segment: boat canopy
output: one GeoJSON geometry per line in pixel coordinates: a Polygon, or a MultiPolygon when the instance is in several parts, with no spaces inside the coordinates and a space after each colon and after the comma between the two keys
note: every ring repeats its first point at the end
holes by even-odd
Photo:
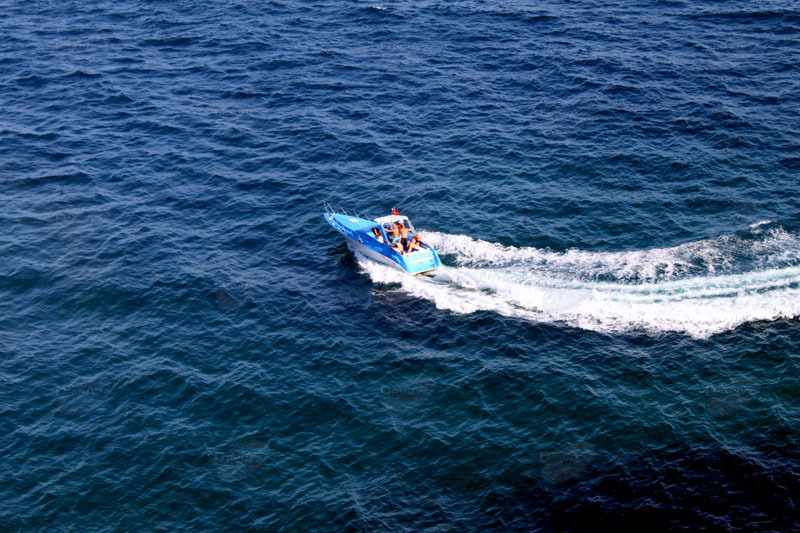
{"type": "Polygon", "coordinates": [[[379,224],[394,223],[402,221],[407,221],[407,217],[403,215],[389,215],[381,217],[375,219],[375,222],[379,224]]]}

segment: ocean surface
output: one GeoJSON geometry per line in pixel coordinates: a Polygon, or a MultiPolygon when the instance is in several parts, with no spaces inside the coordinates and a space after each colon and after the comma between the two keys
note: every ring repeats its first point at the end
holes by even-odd
{"type": "Polygon", "coordinates": [[[688,530],[800,531],[800,4],[791,0],[496,2],[465,1],[61,2],[0,2],[0,532],[273,531],[302,532],[688,530]],[[322,201],[376,218],[396,205],[439,251],[445,266],[433,276],[411,277],[354,255],[322,218],[322,201]]]}

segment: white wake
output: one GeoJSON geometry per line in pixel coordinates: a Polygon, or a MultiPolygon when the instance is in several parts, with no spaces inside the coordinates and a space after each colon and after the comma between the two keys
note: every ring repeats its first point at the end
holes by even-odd
{"type": "Polygon", "coordinates": [[[414,276],[358,256],[359,263],[375,282],[399,285],[398,290],[433,302],[438,308],[460,313],[488,311],[538,322],[559,322],[581,328],[605,332],[643,331],[656,333],[669,331],[682,332],[697,338],[705,338],[748,322],[800,316],[800,239],[795,235],[775,228],[762,231],[761,224],[751,227],[752,238],[729,236],[669,248],[624,252],[595,252],[572,250],[561,253],[533,248],[505,246],[464,236],[422,231],[422,236],[452,265],[441,268],[432,277],[414,276]]]}

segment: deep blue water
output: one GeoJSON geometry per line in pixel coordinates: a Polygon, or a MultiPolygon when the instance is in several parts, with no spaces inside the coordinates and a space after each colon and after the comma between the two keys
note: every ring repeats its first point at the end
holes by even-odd
{"type": "Polygon", "coordinates": [[[800,531],[797,496],[800,492],[800,199],[800,5],[791,1],[501,2],[0,2],[0,531],[331,531],[740,530],[800,531]],[[353,255],[321,217],[323,200],[377,217],[397,205],[439,250],[446,266],[434,277],[411,278],[353,255]]]}

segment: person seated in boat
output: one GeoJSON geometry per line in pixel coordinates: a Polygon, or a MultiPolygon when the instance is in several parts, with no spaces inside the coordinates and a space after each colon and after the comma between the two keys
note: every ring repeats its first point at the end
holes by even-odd
{"type": "Polygon", "coordinates": [[[388,236],[388,243],[391,248],[396,252],[403,256],[405,250],[399,245],[400,235],[394,224],[386,224],[384,228],[388,236]]]}
{"type": "Polygon", "coordinates": [[[422,249],[422,246],[423,242],[419,236],[417,235],[412,238],[409,245],[408,249],[409,253],[418,250],[422,249]]]}
{"type": "Polygon", "coordinates": [[[403,222],[396,222],[396,231],[400,237],[400,243],[403,248],[408,251],[409,244],[408,237],[409,230],[404,226],[403,222]]]}
{"type": "Polygon", "coordinates": [[[394,244],[398,242],[401,238],[399,230],[395,224],[388,224],[385,228],[388,235],[390,244],[394,244]]]}
{"type": "Polygon", "coordinates": [[[383,237],[379,228],[376,227],[372,229],[374,236],[379,243],[383,243],[384,241],[383,237]]]}

